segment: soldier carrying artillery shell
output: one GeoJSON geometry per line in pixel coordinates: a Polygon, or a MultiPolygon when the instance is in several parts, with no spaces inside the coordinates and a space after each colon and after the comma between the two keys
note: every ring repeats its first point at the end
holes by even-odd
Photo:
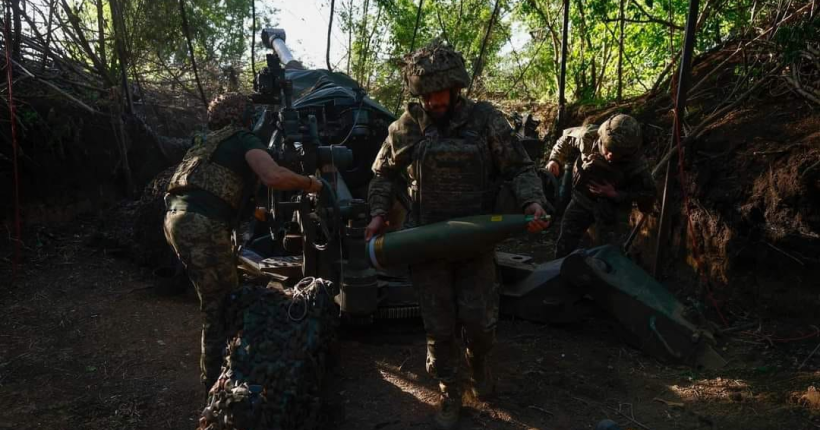
{"type": "MultiPolygon", "coordinates": [[[[549,208],[533,163],[503,115],[488,102],[475,102],[461,95],[461,89],[468,87],[470,80],[461,55],[445,44],[435,41],[429,45],[406,56],[403,77],[412,95],[419,96],[421,103],[409,103],[403,115],[389,127],[389,133],[373,165],[375,176],[371,182],[368,196],[372,219],[366,231],[366,240],[383,231],[396,191],[397,178],[403,177],[409,186],[411,206],[406,224],[418,226],[470,215],[484,214],[492,212],[499,183],[510,179],[520,212],[536,216],[528,225],[528,231],[537,232],[549,226],[549,222],[541,218],[547,214],[544,208],[549,208]]],[[[427,371],[440,382],[441,395],[434,421],[439,428],[449,429],[457,426],[462,400],[462,387],[458,384],[458,370],[465,355],[470,372],[470,392],[480,399],[493,393],[495,382],[491,375],[488,357],[494,345],[499,302],[493,252],[491,248],[479,250],[456,261],[432,261],[411,265],[411,279],[418,293],[423,321],[427,335],[427,371]],[[456,342],[456,331],[460,327],[467,348],[463,356],[456,342]]]]}

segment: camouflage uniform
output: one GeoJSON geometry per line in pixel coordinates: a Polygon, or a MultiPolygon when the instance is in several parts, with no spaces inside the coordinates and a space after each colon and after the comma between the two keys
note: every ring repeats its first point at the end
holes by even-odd
{"type": "Polygon", "coordinates": [[[552,149],[549,159],[563,165],[577,154],[574,165],[572,198],[563,215],[559,237],[556,244],[555,258],[564,257],[576,249],[586,231],[595,223],[598,227],[598,240],[605,243],[614,241],[618,235],[619,219],[636,201],[641,211],[651,210],[656,194],[656,188],[646,158],[638,152],[641,137],[640,126],[634,119],[625,115],[615,115],[599,127],[585,126],[567,130],[552,149]],[[590,181],[613,183],[618,195],[616,199],[593,195],[589,189],[590,181]],[[609,163],[602,155],[605,148],[614,153],[622,154],[620,161],[609,163]]]}
{"type": "Polygon", "coordinates": [[[202,331],[200,365],[202,383],[209,389],[219,376],[222,360],[222,355],[228,337],[224,312],[224,305],[227,295],[239,286],[230,228],[224,223],[194,212],[171,210],[166,213],[164,228],[166,238],[184,265],[200,299],[200,309],[202,316],[202,331]]]}
{"type": "MultiPolygon", "coordinates": [[[[389,127],[389,133],[373,165],[374,174],[368,195],[372,216],[388,216],[399,184],[408,184],[412,207],[406,221],[405,226],[422,225],[453,218],[492,211],[496,190],[502,180],[511,181],[520,212],[533,202],[548,207],[534,166],[504,116],[488,103],[472,101],[458,95],[451,117],[446,125],[436,123],[418,103],[410,103],[402,116],[389,127]]],[[[444,397],[460,399],[460,388],[456,383],[460,359],[456,341],[457,327],[461,326],[469,364],[475,373],[484,371],[487,357],[494,345],[499,302],[493,250],[485,250],[456,262],[434,261],[414,265],[410,268],[412,281],[417,291],[427,338],[427,372],[440,382],[444,397]]],[[[455,87],[467,86],[469,79],[462,65],[447,69],[448,61],[458,54],[451,50],[426,47],[410,56],[411,65],[405,69],[405,77],[412,94],[420,94],[455,87]],[[438,55],[440,72],[430,74],[430,59],[438,55]],[[428,73],[426,80],[419,81],[413,67],[421,67],[416,73],[428,73]]]]}
{"type": "Polygon", "coordinates": [[[208,110],[209,127],[216,130],[205,136],[198,136],[193,146],[188,151],[169,182],[166,197],[167,210],[164,225],[164,232],[167,240],[185,267],[199,297],[202,316],[201,380],[208,390],[218,378],[222,362],[222,357],[228,337],[224,313],[226,296],[239,287],[234,248],[231,237],[231,222],[239,210],[249,186],[247,178],[253,173],[244,161],[237,162],[244,167],[243,175],[216,162],[214,155],[226,142],[237,142],[243,139],[254,139],[237,123],[246,119],[250,100],[243,96],[235,93],[220,96],[211,103],[208,110]],[[218,202],[221,210],[210,212],[202,208],[209,200],[218,202]]]}

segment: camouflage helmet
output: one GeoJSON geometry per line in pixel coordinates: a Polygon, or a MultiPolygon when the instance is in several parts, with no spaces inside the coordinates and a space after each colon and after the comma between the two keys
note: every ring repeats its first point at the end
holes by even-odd
{"type": "Polygon", "coordinates": [[[404,57],[403,77],[412,95],[416,96],[449,89],[457,89],[469,87],[470,77],[466,70],[462,55],[438,39],[434,39],[430,44],[404,57]]]}
{"type": "Polygon", "coordinates": [[[617,114],[604,122],[598,129],[598,133],[603,149],[619,155],[629,155],[635,152],[640,148],[642,141],[642,134],[640,124],[633,117],[623,114],[617,114]]]}
{"type": "Polygon", "coordinates": [[[208,127],[212,130],[217,130],[232,124],[240,126],[244,125],[251,116],[253,109],[253,105],[251,99],[247,96],[237,92],[228,92],[218,96],[211,101],[207,109],[208,123],[208,127]]]}

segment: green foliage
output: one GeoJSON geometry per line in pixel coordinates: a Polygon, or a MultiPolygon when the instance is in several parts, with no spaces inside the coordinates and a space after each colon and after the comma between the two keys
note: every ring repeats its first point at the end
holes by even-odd
{"type": "MultiPolygon", "coordinates": [[[[563,0],[498,0],[499,13],[486,44],[482,66],[478,63],[496,0],[424,0],[418,25],[419,0],[336,0],[336,18],[349,43],[346,58],[335,67],[359,81],[375,99],[391,109],[408,99],[401,77],[401,57],[438,36],[463,53],[470,74],[477,72],[472,94],[487,94],[499,98],[534,100],[542,102],[557,101],[561,55],[563,0]]],[[[617,98],[619,83],[626,98],[647,92],[670,76],[668,65],[681,47],[689,0],[623,0],[625,21],[622,48],[620,44],[620,0],[570,0],[566,96],[569,101],[598,105],[617,98]],[[619,78],[619,57],[622,52],[622,74],[619,78]]],[[[250,58],[252,0],[184,0],[200,76],[209,96],[229,86],[228,69],[238,74],[241,88],[248,90],[252,80],[250,63],[263,68],[264,51],[257,36],[256,59],[250,58]]],[[[165,84],[190,95],[196,93],[188,48],[180,17],[179,0],[117,0],[124,11],[128,54],[134,64],[129,74],[147,83],[165,84]]],[[[696,55],[719,46],[729,39],[759,34],[760,28],[785,15],[785,2],[772,0],[702,0],[700,14],[705,17],[696,38],[696,55]]],[[[119,73],[110,0],[102,0],[105,37],[104,47],[98,46],[97,27],[99,19],[96,0],[68,0],[80,18],[87,38],[97,54],[106,51],[106,73],[113,77],[119,73]]],[[[774,33],[773,40],[789,58],[796,58],[806,41],[820,38],[818,19],[801,24],[784,26],[774,33]]],[[[266,2],[257,2],[257,30],[274,24],[278,12],[266,2]]],[[[83,49],[68,47],[71,54],[91,64],[83,49]]],[[[737,71],[754,78],[753,71],[737,71]]]]}
{"type": "Polygon", "coordinates": [[[775,35],[774,40],[778,45],[783,53],[785,61],[790,63],[796,60],[806,48],[809,42],[817,42],[820,38],[820,19],[816,18],[815,19],[781,27],[775,35]]]}
{"type": "Polygon", "coordinates": [[[36,110],[32,109],[28,109],[24,108],[18,113],[20,121],[26,126],[31,126],[39,122],[40,117],[36,110]]]}
{"type": "MultiPolygon", "coordinates": [[[[476,82],[478,91],[506,98],[535,100],[543,102],[557,101],[561,45],[563,0],[501,0],[499,19],[495,24],[485,54],[484,67],[476,82]]],[[[399,90],[399,69],[395,60],[410,51],[419,0],[364,0],[344,17],[352,23],[345,31],[353,27],[351,55],[354,61],[350,73],[368,87],[375,98],[393,108],[399,90]],[[378,41],[370,40],[360,27],[366,23],[369,28],[377,27],[378,41]],[[371,49],[375,43],[380,49],[371,49]]],[[[571,0],[567,71],[567,99],[586,104],[602,104],[616,98],[618,85],[619,32],[619,1],[603,0],[571,0]]],[[[623,97],[627,98],[648,92],[682,46],[689,0],[624,0],[623,97]]],[[[415,42],[415,48],[435,37],[442,37],[463,53],[470,71],[474,71],[495,0],[425,0],[415,42]]],[[[699,30],[696,41],[696,54],[713,48],[732,38],[747,34],[760,23],[770,22],[782,3],[770,0],[725,0],[721,1],[702,1],[700,14],[706,17],[699,30]]],[[[797,29],[786,32],[781,29],[780,37],[804,40],[814,33],[797,29]]]]}
{"type": "MultiPolygon", "coordinates": [[[[190,57],[182,24],[179,0],[116,0],[121,6],[125,23],[125,38],[128,54],[133,66],[129,78],[140,77],[140,82],[171,84],[176,88],[183,87],[190,93],[196,91],[190,57]]],[[[227,70],[229,66],[238,71],[240,84],[247,90],[252,80],[250,63],[251,23],[251,7],[254,0],[184,0],[189,28],[200,77],[209,96],[227,88],[227,70]]],[[[76,0],[69,3],[83,23],[85,36],[93,46],[96,55],[100,55],[101,49],[98,42],[98,15],[95,0],[76,0]]],[[[103,11],[107,71],[113,77],[119,72],[115,41],[115,31],[110,0],[103,0],[103,11]]],[[[265,56],[258,34],[263,26],[273,26],[276,9],[257,1],[257,35],[256,39],[257,63],[265,56]]]]}

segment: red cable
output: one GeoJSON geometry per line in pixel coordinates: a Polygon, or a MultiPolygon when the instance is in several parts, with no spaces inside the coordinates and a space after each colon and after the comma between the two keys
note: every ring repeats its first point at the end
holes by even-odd
{"type": "Polygon", "coordinates": [[[817,336],[820,335],[820,329],[814,332],[814,333],[807,335],[791,338],[770,338],[770,340],[774,342],[785,343],[803,340],[812,338],[817,336]]]}
{"type": "Polygon", "coordinates": [[[14,182],[13,180],[14,194],[15,240],[15,253],[12,266],[12,280],[16,279],[18,267],[20,261],[22,237],[21,232],[21,223],[19,205],[19,192],[18,153],[18,145],[16,125],[16,113],[13,101],[13,72],[10,54],[10,41],[8,25],[10,19],[10,15],[7,10],[4,22],[4,38],[8,91],[8,102],[9,106],[13,148],[13,168],[14,182]]]}
{"type": "MultiPolygon", "coordinates": [[[[691,241],[692,251],[694,259],[697,265],[697,271],[707,291],[706,298],[714,308],[722,322],[725,326],[729,326],[728,322],[724,316],[714,296],[705,273],[702,267],[702,262],[694,232],[694,228],[690,211],[689,198],[686,188],[686,176],[684,168],[684,161],[680,135],[680,114],[676,109],[675,111],[673,128],[674,140],[677,148],[678,156],[679,180],[681,187],[683,202],[687,220],[688,235],[691,241]]],[[[675,95],[672,100],[675,101],[675,95]]]]}

